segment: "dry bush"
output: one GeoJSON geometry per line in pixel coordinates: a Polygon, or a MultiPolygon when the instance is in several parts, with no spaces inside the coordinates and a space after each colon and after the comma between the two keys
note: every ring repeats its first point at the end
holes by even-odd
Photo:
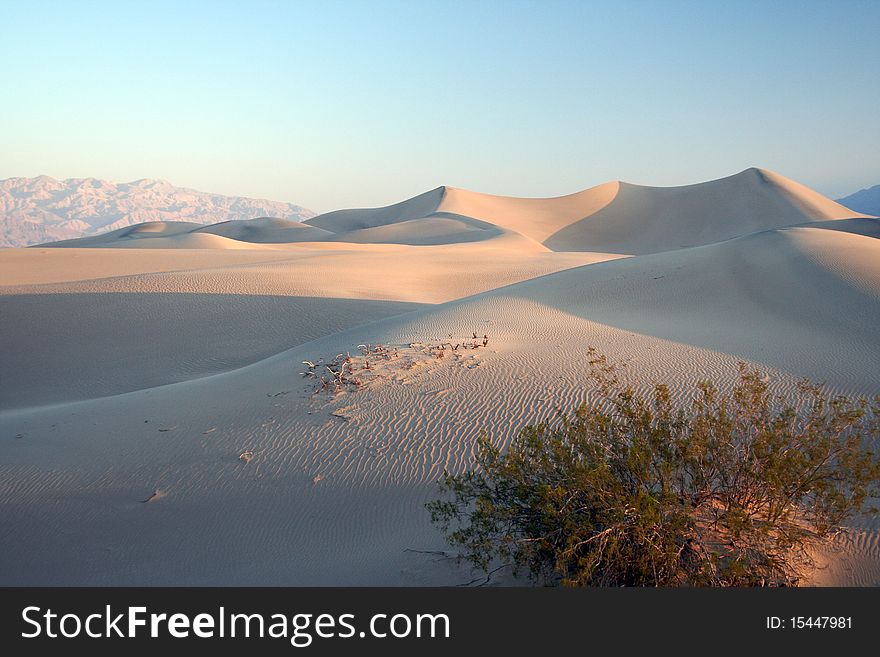
{"type": "Polygon", "coordinates": [[[617,366],[590,349],[591,379],[599,394],[598,402],[553,425],[527,426],[504,452],[483,435],[478,441],[475,468],[458,475],[445,474],[440,484],[444,497],[427,505],[432,517],[461,556],[487,572],[504,563],[545,583],[579,586],[796,586],[809,562],[810,544],[830,538],[852,515],[877,511],[867,508],[870,498],[878,495],[880,464],[870,444],[878,437],[880,402],[829,395],[820,387],[804,381],[794,402],[772,397],[766,377],[741,363],[738,382],[728,394],[709,381],[697,384],[691,405],[674,406],[668,385],[658,383],[647,396],[619,382],[617,366]]]}

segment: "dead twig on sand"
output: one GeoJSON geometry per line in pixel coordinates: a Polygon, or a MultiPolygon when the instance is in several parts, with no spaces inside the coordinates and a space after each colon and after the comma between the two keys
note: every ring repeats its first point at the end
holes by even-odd
{"type": "Polygon", "coordinates": [[[477,578],[465,583],[458,584],[457,587],[468,587],[474,585],[478,587],[485,586],[490,583],[492,575],[502,569],[511,566],[511,564],[503,564],[493,569],[486,574],[485,579],[481,577],[477,578]]]}
{"type": "Polygon", "coordinates": [[[476,332],[472,332],[473,340],[469,342],[442,342],[438,344],[411,342],[406,346],[395,346],[367,343],[357,345],[358,354],[352,355],[351,352],[339,353],[326,362],[322,359],[301,361],[308,368],[300,375],[314,380],[316,385],[311,395],[329,391],[334,395],[349,391],[357,391],[372,382],[390,376],[394,377],[395,370],[410,370],[428,359],[444,360],[450,353],[452,362],[472,362],[475,357],[467,357],[458,352],[461,350],[485,348],[488,344],[489,337],[484,334],[481,341],[476,332]],[[401,359],[401,349],[405,351],[401,359]]]}
{"type": "Polygon", "coordinates": [[[140,501],[140,503],[148,503],[159,499],[164,497],[164,493],[157,489],[145,499],[140,501]]]}

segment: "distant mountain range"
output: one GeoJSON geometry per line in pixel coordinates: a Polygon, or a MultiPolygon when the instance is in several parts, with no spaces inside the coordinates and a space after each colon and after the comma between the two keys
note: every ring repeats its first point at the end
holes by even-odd
{"type": "Polygon", "coordinates": [[[880,185],[876,185],[869,188],[863,189],[843,198],[837,200],[837,202],[855,211],[876,216],[880,216],[880,185]]]}
{"type": "Polygon", "coordinates": [[[268,217],[299,221],[315,216],[314,212],[293,204],[268,200],[226,196],[177,187],[166,181],[147,179],[118,184],[92,178],[57,180],[47,176],[33,178],[11,178],[0,181],[0,247],[16,247],[94,235],[144,222],[159,221],[183,221],[203,224],[268,217]]]}

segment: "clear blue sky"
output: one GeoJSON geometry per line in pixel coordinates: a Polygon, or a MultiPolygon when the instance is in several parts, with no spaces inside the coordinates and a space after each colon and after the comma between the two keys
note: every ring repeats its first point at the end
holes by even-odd
{"type": "Polygon", "coordinates": [[[752,165],[770,168],[836,197],[880,182],[880,1],[640,2],[444,2],[314,1],[43,2],[0,0],[0,176],[97,177],[120,181],[152,176],[203,190],[292,201],[320,210],[394,202],[444,183],[500,195],[547,196],[568,193],[612,179],[655,185],[683,184],[727,175],[752,165]]]}

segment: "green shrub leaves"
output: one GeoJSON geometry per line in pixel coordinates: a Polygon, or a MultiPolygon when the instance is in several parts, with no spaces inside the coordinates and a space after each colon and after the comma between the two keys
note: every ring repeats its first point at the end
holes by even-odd
{"type": "Polygon", "coordinates": [[[821,387],[803,381],[796,401],[786,403],[769,394],[767,378],[741,364],[738,382],[727,394],[708,381],[698,384],[691,405],[676,408],[668,386],[658,383],[647,396],[619,383],[618,368],[591,349],[592,380],[604,403],[583,407],[554,426],[543,424],[525,427],[504,453],[484,435],[478,439],[475,468],[458,475],[446,473],[440,483],[442,498],[427,504],[433,520],[465,559],[484,571],[505,563],[541,582],[579,586],[795,586],[809,562],[809,546],[832,535],[848,517],[865,512],[868,500],[879,493],[880,465],[870,442],[878,436],[880,401],[828,396],[821,387]]]}

